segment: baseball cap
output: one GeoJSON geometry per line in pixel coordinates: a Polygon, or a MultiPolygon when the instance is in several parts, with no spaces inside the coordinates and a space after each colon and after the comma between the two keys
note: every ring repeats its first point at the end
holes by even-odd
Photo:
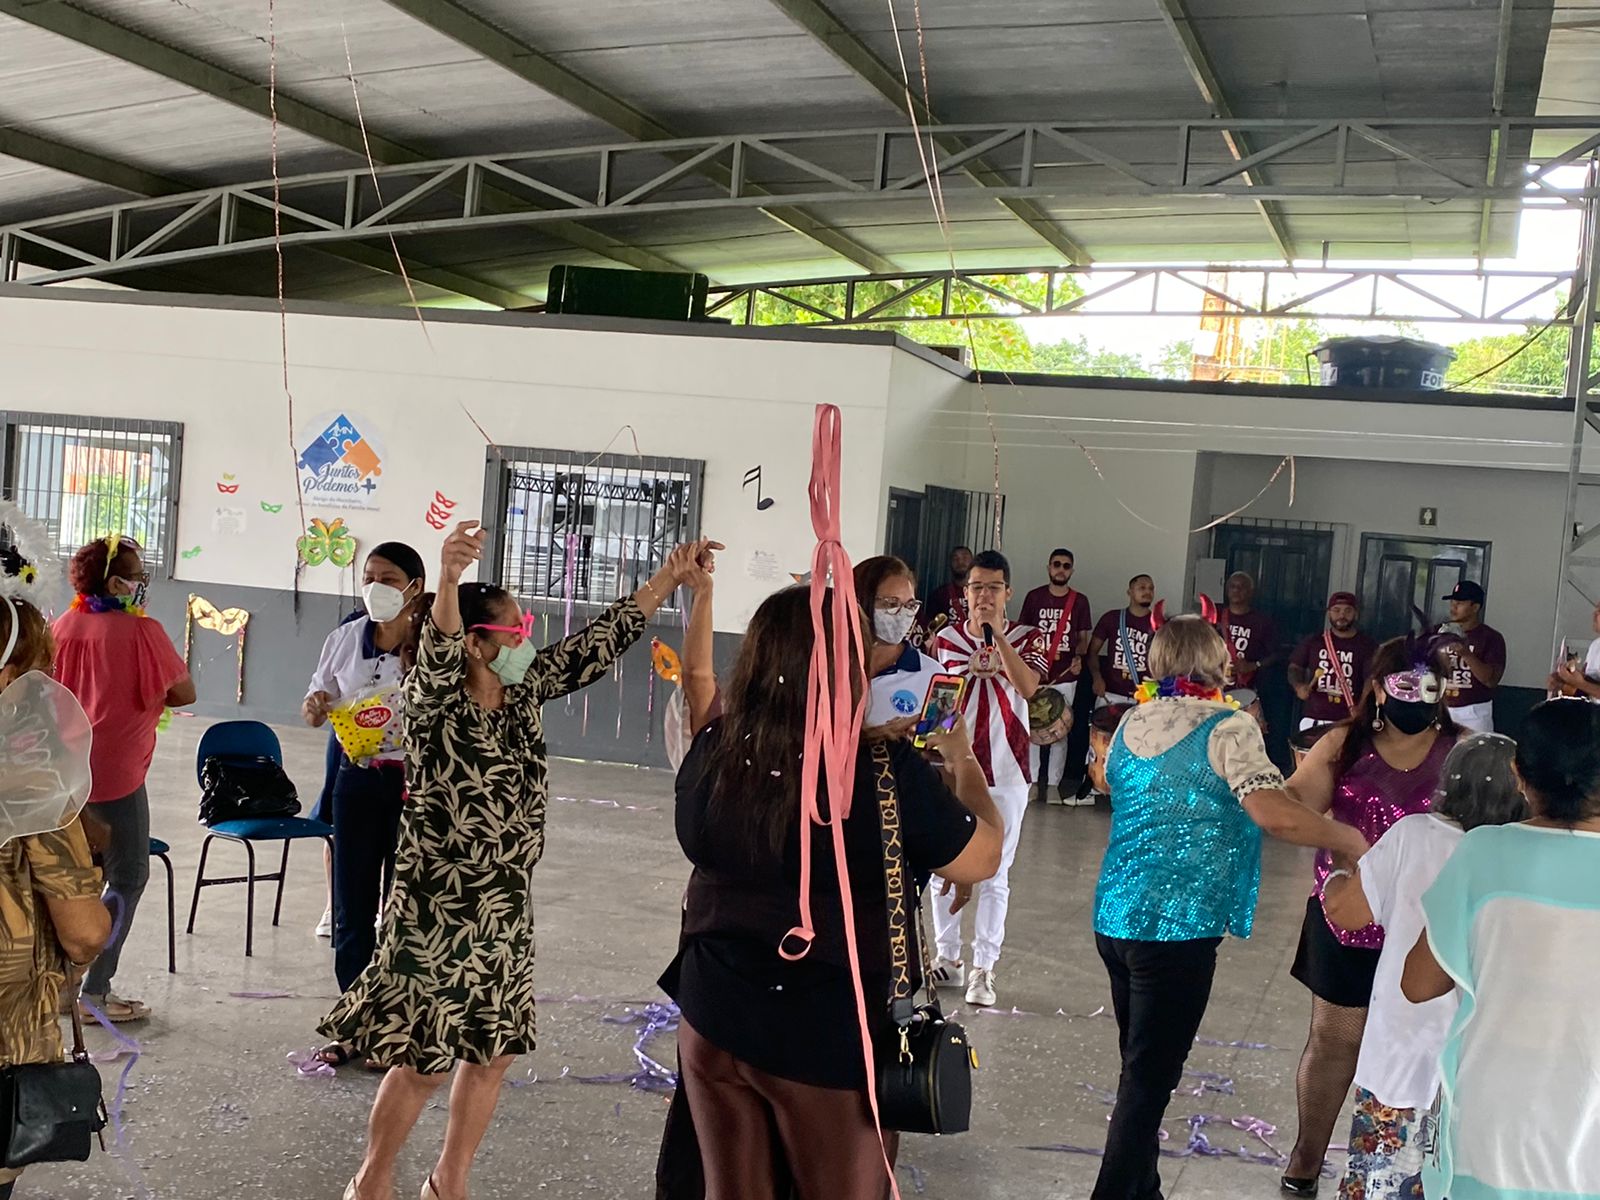
{"type": "Polygon", "coordinates": [[[1354,593],[1346,591],[1334,592],[1329,598],[1327,608],[1331,610],[1334,606],[1345,605],[1359,609],[1360,605],[1358,599],[1354,593]]]}
{"type": "Polygon", "coordinates": [[[1478,583],[1469,581],[1458,582],[1449,594],[1442,598],[1448,601],[1459,601],[1472,603],[1483,604],[1486,598],[1484,589],[1478,583]]]}

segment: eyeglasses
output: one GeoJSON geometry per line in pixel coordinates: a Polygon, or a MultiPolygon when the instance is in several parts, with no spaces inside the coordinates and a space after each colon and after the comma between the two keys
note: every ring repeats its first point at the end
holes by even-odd
{"type": "Polygon", "coordinates": [[[901,601],[892,597],[877,597],[874,602],[874,610],[888,614],[899,614],[914,615],[920,611],[921,605],[920,600],[914,599],[907,601],[901,601]]]}
{"type": "Polygon", "coordinates": [[[981,596],[1001,596],[1007,589],[1008,585],[1001,583],[969,583],[965,585],[967,591],[981,596]]]}
{"type": "Polygon", "coordinates": [[[151,577],[148,571],[142,571],[132,574],[121,574],[115,577],[123,579],[126,582],[132,584],[141,584],[148,585],[150,581],[151,577]]]}
{"type": "Polygon", "coordinates": [[[477,624],[470,627],[473,632],[486,632],[503,633],[516,636],[519,642],[531,638],[536,620],[535,613],[523,613],[520,625],[511,626],[488,624],[477,624]]]}
{"type": "Polygon", "coordinates": [[[1070,571],[1074,569],[1074,563],[1069,561],[1059,560],[1052,560],[1048,566],[1052,569],[1057,569],[1070,571]]]}

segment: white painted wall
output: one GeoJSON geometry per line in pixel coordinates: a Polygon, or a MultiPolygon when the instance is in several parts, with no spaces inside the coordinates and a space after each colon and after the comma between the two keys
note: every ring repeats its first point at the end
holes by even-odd
{"type": "MultiPolygon", "coordinates": [[[[460,517],[476,516],[484,489],[486,443],[462,408],[500,445],[627,453],[633,442],[620,428],[632,424],[644,455],[704,459],[703,529],[730,546],[718,579],[718,628],[737,631],[775,583],[748,578],[745,567],[756,549],[776,555],[785,571],[806,571],[814,542],[807,496],[814,405],[826,399],[843,410],[844,540],[853,556],[871,554],[882,541],[878,507],[887,397],[894,350],[889,346],[738,337],[582,331],[529,321],[469,322],[429,319],[426,336],[415,320],[294,312],[287,317],[289,380],[302,439],[314,416],[345,412],[380,444],[384,458],[379,512],[307,508],[307,518],[342,516],[363,546],[394,538],[414,544],[431,564],[442,537],[423,522],[435,489],[458,501],[460,517]],[[760,465],[773,507],[761,514],[742,485],[746,469],[760,465]]],[[[186,426],[178,546],[202,553],[177,563],[178,586],[213,581],[283,590],[293,585],[299,519],[276,311],[260,306],[224,309],[26,295],[0,295],[0,352],[5,362],[5,406],[13,410],[170,420],[186,426]],[[248,513],[243,536],[214,535],[210,517],[219,503],[248,513]],[[220,496],[216,486],[224,473],[235,475],[239,493],[220,496]],[[285,506],[276,516],[261,511],[262,501],[285,506]]],[[[333,593],[348,587],[348,576],[326,565],[304,572],[301,589],[333,593]]]]}
{"type": "MultiPolygon", "coordinates": [[[[981,398],[986,395],[1001,453],[1001,486],[1009,498],[1005,546],[1019,577],[1019,591],[1042,580],[1045,555],[1058,543],[1077,553],[1077,582],[1098,613],[1121,604],[1127,577],[1148,571],[1172,606],[1189,594],[1194,562],[1206,539],[1188,532],[1255,497],[1285,454],[1297,455],[1297,518],[1378,529],[1393,511],[1383,497],[1396,478],[1408,482],[1387,495],[1412,525],[1422,503],[1444,506],[1450,534],[1494,541],[1494,580],[1517,582],[1516,612],[1496,610],[1494,620],[1509,627],[1516,683],[1541,683],[1547,666],[1570,416],[1475,405],[1386,404],[1328,399],[1088,387],[1006,386],[991,379],[982,393],[970,383],[930,427],[940,456],[968,449],[962,486],[988,489],[991,438],[981,398]],[[1475,491],[1479,499],[1457,504],[1455,495],[1475,491]]],[[[1288,472],[1249,511],[1260,516],[1287,515],[1288,472]]],[[[1576,636],[1588,628],[1589,607],[1581,598],[1569,595],[1562,628],[1576,636]]],[[[1580,520],[1600,521],[1599,496],[1580,511],[1580,520]]],[[[1600,594],[1600,560],[1594,561],[1592,594],[1600,594]]],[[[1360,537],[1344,538],[1354,556],[1360,537]]],[[[1356,567],[1351,556],[1347,582],[1353,585],[1356,567]]]]}

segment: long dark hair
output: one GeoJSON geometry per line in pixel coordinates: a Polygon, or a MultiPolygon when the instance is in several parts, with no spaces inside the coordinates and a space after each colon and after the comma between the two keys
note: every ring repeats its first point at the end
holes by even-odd
{"type": "MultiPolygon", "coordinates": [[[[814,642],[808,585],[784,589],[768,597],[750,620],[733,670],[722,697],[724,713],[717,744],[707,764],[713,782],[706,815],[755,861],[764,849],[781,856],[798,818],[800,766],[808,710],[807,685],[814,642]]],[[[824,628],[831,662],[837,640],[832,627],[832,589],[823,601],[824,628]]],[[[854,700],[863,688],[864,673],[854,648],[849,646],[854,700]]]]}
{"type": "MultiPolygon", "coordinates": [[[[1415,638],[1401,637],[1383,643],[1375,653],[1353,717],[1344,723],[1348,729],[1336,766],[1335,778],[1341,778],[1373,745],[1373,725],[1379,714],[1381,683],[1388,675],[1404,672],[1423,662],[1442,680],[1448,677],[1448,665],[1437,646],[1418,643],[1415,638]]],[[[1442,695],[1436,708],[1435,720],[1441,737],[1454,740],[1457,730],[1442,695]]]]}
{"type": "Polygon", "coordinates": [[[1600,814],[1600,707],[1576,698],[1560,698],[1544,701],[1532,709],[1519,731],[1515,764],[1525,784],[1537,799],[1541,817],[1569,826],[1600,814]]]}

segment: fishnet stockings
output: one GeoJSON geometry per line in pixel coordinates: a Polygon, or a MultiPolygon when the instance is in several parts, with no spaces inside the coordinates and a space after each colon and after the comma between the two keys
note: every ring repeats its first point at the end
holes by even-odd
{"type": "Polygon", "coordinates": [[[1368,1009],[1339,1006],[1314,996],[1309,1036],[1296,1075],[1299,1129],[1286,1174],[1296,1178],[1307,1178],[1319,1175],[1337,1121],[1347,1108],[1368,1009]]]}

